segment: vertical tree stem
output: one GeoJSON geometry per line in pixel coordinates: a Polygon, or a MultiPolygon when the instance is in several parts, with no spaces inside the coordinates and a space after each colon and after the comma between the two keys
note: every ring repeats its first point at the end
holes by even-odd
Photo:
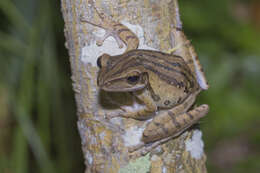
{"type": "MultiPolygon", "coordinates": [[[[205,165],[206,157],[203,151],[203,143],[201,139],[201,132],[198,130],[188,130],[178,137],[158,147],[149,154],[144,156],[130,157],[127,149],[128,143],[126,138],[134,138],[135,134],[126,136],[129,129],[137,133],[139,125],[143,123],[135,120],[119,118],[111,122],[105,118],[105,114],[114,110],[105,108],[101,105],[102,99],[108,98],[100,93],[96,84],[97,73],[98,69],[95,64],[97,56],[92,52],[95,48],[95,37],[93,32],[98,30],[98,28],[81,22],[80,17],[85,14],[92,22],[98,22],[98,19],[90,5],[91,0],[61,0],[62,4],[62,11],[65,24],[66,47],[69,51],[72,75],[73,88],[75,92],[75,98],[77,106],[78,124],[78,128],[81,137],[83,154],[85,159],[86,173],[97,173],[136,172],[167,173],[171,172],[184,173],[189,172],[206,173],[206,169],[205,165]]],[[[184,42],[186,39],[181,30],[182,26],[180,20],[177,0],[164,0],[158,1],[146,0],[142,1],[112,0],[108,1],[96,0],[94,5],[104,13],[112,16],[115,21],[120,21],[124,20],[133,25],[141,27],[144,32],[143,44],[161,51],[166,51],[173,47],[180,42],[184,42]]]]}

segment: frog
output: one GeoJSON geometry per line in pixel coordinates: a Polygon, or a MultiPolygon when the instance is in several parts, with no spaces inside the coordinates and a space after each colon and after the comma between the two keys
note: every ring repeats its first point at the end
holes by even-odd
{"type": "Polygon", "coordinates": [[[98,39],[97,45],[101,46],[106,38],[110,36],[115,38],[120,48],[125,44],[127,48],[123,54],[112,56],[105,53],[97,58],[97,64],[99,70],[97,80],[97,84],[100,89],[109,92],[127,92],[132,93],[134,97],[141,101],[144,106],[139,109],[124,109],[117,114],[108,115],[109,119],[117,117],[130,118],[142,121],[149,121],[144,129],[140,143],[138,145],[129,148],[129,152],[132,152],[143,147],[142,154],[146,154],[155,147],[179,135],[198,121],[207,114],[209,110],[209,106],[205,104],[192,108],[198,94],[203,90],[207,90],[209,86],[205,77],[204,72],[197,56],[190,42],[181,43],[168,52],[164,52],[151,50],[138,49],[139,39],[129,28],[119,22],[115,21],[99,11],[94,5],[93,7],[101,20],[98,24],[91,22],[84,18],[80,21],[105,29],[106,33],[103,38],[98,39]],[[176,50],[184,46],[188,47],[192,55],[184,57],[174,54],[176,50]]]}

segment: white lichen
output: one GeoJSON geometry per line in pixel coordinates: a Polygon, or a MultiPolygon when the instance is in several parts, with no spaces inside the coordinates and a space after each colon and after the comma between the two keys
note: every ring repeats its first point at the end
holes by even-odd
{"type": "Polygon", "coordinates": [[[162,173],[167,173],[167,168],[165,167],[162,168],[162,173]]]}
{"type": "Polygon", "coordinates": [[[106,133],[105,132],[101,132],[100,135],[99,135],[101,140],[105,140],[104,139],[106,135],[106,133]]]}
{"type": "Polygon", "coordinates": [[[81,138],[81,142],[84,146],[87,142],[86,139],[87,139],[86,134],[89,134],[89,130],[88,129],[85,125],[85,122],[83,121],[78,121],[77,124],[79,132],[81,138]]]}
{"type": "Polygon", "coordinates": [[[133,126],[127,129],[126,130],[124,136],[123,134],[123,138],[125,145],[125,146],[129,147],[130,146],[134,146],[140,143],[141,139],[144,129],[145,128],[141,128],[136,126],[133,126]]]}
{"type": "Polygon", "coordinates": [[[152,161],[158,161],[156,160],[161,159],[156,155],[152,155],[151,160],[152,161]]]}
{"type": "Polygon", "coordinates": [[[185,142],[186,150],[190,152],[192,158],[199,159],[201,158],[203,154],[203,150],[204,144],[202,140],[202,132],[198,130],[195,130],[193,133],[193,134],[192,138],[188,140],[185,142]]]}
{"type": "MultiPolygon", "coordinates": [[[[105,53],[106,53],[112,56],[117,55],[123,54],[126,49],[126,45],[124,45],[124,47],[120,49],[116,41],[113,37],[109,36],[104,42],[102,46],[98,46],[97,47],[96,42],[91,43],[91,44],[86,46],[82,48],[81,58],[82,62],[87,63],[91,63],[91,65],[96,66],[96,61],[99,56],[105,53]]],[[[133,25],[125,21],[122,21],[121,23],[128,27],[128,28],[136,34],[139,39],[139,49],[144,49],[155,50],[154,48],[150,47],[144,43],[144,32],[141,26],[139,25],[133,25]]],[[[94,32],[92,33],[97,37],[101,37],[105,34],[105,30],[98,27],[98,29],[94,32]]]]}
{"type": "Polygon", "coordinates": [[[128,106],[123,106],[121,107],[130,112],[136,112],[138,110],[144,109],[142,108],[146,106],[142,105],[141,105],[136,102],[135,100],[134,103],[132,105],[128,106]]]}
{"type": "Polygon", "coordinates": [[[87,151],[85,153],[85,158],[88,162],[88,163],[90,166],[93,162],[93,158],[91,153],[87,151]]]}

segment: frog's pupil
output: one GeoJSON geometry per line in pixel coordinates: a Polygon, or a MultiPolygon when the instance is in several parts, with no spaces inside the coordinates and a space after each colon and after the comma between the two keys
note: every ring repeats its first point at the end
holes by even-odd
{"type": "Polygon", "coordinates": [[[138,81],[139,80],[139,76],[131,76],[126,79],[131,83],[134,83],[138,81]]]}
{"type": "Polygon", "coordinates": [[[97,65],[100,69],[102,67],[101,64],[101,58],[100,56],[97,60],[97,65]]]}

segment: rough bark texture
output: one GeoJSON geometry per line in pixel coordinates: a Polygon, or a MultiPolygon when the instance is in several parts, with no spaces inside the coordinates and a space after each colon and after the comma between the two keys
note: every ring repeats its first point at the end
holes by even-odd
{"type": "MultiPolygon", "coordinates": [[[[97,16],[93,15],[94,11],[89,4],[88,0],[62,0],[62,10],[65,26],[66,46],[69,51],[72,74],[73,88],[74,88],[77,107],[78,121],[78,128],[81,136],[82,148],[85,159],[86,173],[101,173],[105,172],[109,173],[124,172],[141,172],[162,173],[176,172],[180,173],[191,172],[205,173],[206,169],[205,165],[206,157],[203,152],[194,156],[187,145],[199,145],[191,142],[196,141],[202,142],[199,135],[197,140],[195,134],[202,134],[192,129],[158,147],[149,154],[142,156],[130,157],[127,148],[125,129],[129,129],[132,127],[137,127],[145,122],[128,119],[120,118],[110,121],[105,118],[106,113],[117,110],[105,105],[108,103],[106,94],[99,91],[96,82],[98,68],[83,58],[83,47],[96,43],[93,31],[97,28],[81,22],[80,17],[85,14],[93,21],[97,20],[97,16]]],[[[94,3],[102,12],[112,16],[114,20],[119,21],[123,19],[133,24],[141,26],[144,31],[144,41],[146,45],[162,51],[166,51],[175,46],[177,42],[182,42],[186,39],[180,30],[182,28],[179,16],[178,5],[176,0],[164,0],[158,1],[146,0],[142,1],[126,0],[114,0],[108,1],[96,0],[94,3]]],[[[113,96],[122,102],[122,96],[113,96]]],[[[127,103],[130,97],[123,97],[127,103]]],[[[181,52],[178,54],[186,54],[186,52],[181,52]]],[[[202,143],[200,147],[204,148],[202,143]]],[[[95,59],[98,57],[91,57],[95,59]]]]}

